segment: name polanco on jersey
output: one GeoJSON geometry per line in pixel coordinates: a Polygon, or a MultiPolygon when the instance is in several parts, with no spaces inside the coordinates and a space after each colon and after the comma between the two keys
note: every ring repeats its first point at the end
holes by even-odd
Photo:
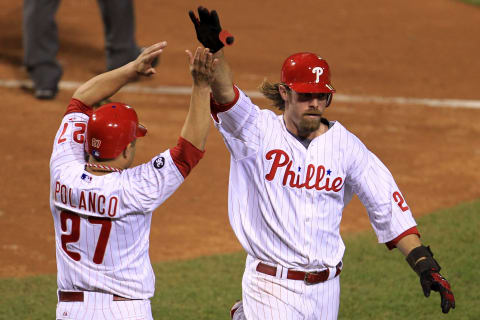
{"type": "Polygon", "coordinates": [[[300,175],[291,169],[293,162],[285,151],[278,149],[267,151],[265,157],[268,161],[273,159],[273,163],[269,173],[265,177],[268,181],[272,181],[274,179],[278,169],[286,166],[282,183],[285,187],[289,179],[288,185],[293,188],[301,188],[321,190],[338,192],[342,189],[344,185],[342,177],[335,177],[332,181],[329,176],[325,178],[325,173],[330,174],[330,170],[326,170],[322,164],[316,167],[312,164],[308,164],[307,167],[304,181],[300,184],[300,175]]]}
{"type": "Polygon", "coordinates": [[[116,216],[119,199],[115,196],[107,197],[103,195],[88,191],[80,190],[79,194],[74,193],[75,190],[68,186],[56,180],[55,186],[54,199],[56,203],[61,203],[71,208],[72,210],[77,209],[79,211],[87,211],[96,214],[104,215],[106,214],[110,217],[114,217],[116,216]]]}

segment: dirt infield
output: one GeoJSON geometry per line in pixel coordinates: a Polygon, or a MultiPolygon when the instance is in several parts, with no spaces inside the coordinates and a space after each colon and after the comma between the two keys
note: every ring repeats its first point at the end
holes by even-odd
{"type": "MultiPolygon", "coordinates": [[[[302,7],[290,5],[288,1],[230,2],[216,0],[202,2],[206,7],[218,9],[224,27],[236,35],[236,44],[227,51],[237,84],[243,89],[254,90],[264,78],[277,81],[283,59],[295,51],[314,51],[328,60],[333,71],[333,81],[338,93],[369,96],[468,99],[480,100],[480,61],[477,57],[480,50],[480,9],[454,0],[400,1],[371,0],[361,2],[354,0],[328,1],[304,0],[302,7]]],[[[359,137],[388,166],[416,216],[480,197],[480,124],[480,110],[413,106],[353,104],[335,102],[335,97],[326,118],[338,120],[359,137]]],[[[53,225],[48,200],[49,173],[48,164],[53,138],[72,92],[64,89],[55,101],[41,102],[20,89],[0,87],[2,118],[0,141],[3,149],[0,188],[0,277],[22,276],[43,273],[54,273],[56,269],[53,225]]],[[[227,215],[228,153],[218,133],[212,128],[204,158],[176,193],[154,213],[151,235],[151,256],[153,261],[188,258],[241,249],[231,230],[227,215]]],[[[186,12],[199,4],[195,1],[167,1],[143,0],[136,2],[137,38],[141,45],[163,40],[170,42],[155,79],[139,83],[146,86],[173,85],[187,86],[191,84],[184,51],[198,46],[186,12]]],[[[92,1],[63,1],[58,14],[61,47],[59,57],[64,67],[64,80],[82,82],[104,70],[103,30],[96,2],[92,1]]],[[[187,111],[189,96],[119,93],[114,97],[136,107],[141,120],[149,128],[149,135],[138,143],[136,163],[147,161],[156,154],[175,144],[187,111]]],[[[26,79],[22,70],[21,19],[21,3],[4,2],[0,18],[0,80],[26,79]]],[[[345,209],[341,228],[344,233],[369,229],[367,214],[357,199],[345,209]]],[[[260,106],[267,106],[267,100],[255,99],[260,106]]]]}

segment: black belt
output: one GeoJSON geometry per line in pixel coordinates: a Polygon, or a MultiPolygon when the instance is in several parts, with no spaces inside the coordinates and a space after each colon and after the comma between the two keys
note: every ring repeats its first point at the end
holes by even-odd
{"type": "MultiPolygon", "coordinates": [[[[62,302],[83,302],[84,300],[84,292],[78,291],[79,292],[63,291],[59,291],[58,293],[59,301],[62,302]]],[[[113,301],[127,301],[136,300],[119,296],[114,294],[113,297],[113,301]]]]}
{"type": "MultiPolygon", "coordinates": [[[[287,279],[296,280],[300,280],[304,281],[308,285],[324,282],[329,278],[330,273],[329,269],[317,272],[307,272],[289,269],[287,273],[287,279]]],[[[256,271],[269,275],[273,276],[277,276],[277,268],[260,262],[257,266],[256,271]]],[[[339,263],[336,268],[335,277],[339,275],[341,271],[341,263],[339,263]]]]}

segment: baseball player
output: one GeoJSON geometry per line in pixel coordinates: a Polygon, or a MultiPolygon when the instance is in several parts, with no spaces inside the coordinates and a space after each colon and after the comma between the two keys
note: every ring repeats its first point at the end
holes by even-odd
{"type": "Polygon", "coordinates": [[[55,137],[50,164],[50,205],[54,221],[56,244],[58,299],[56,319],[152,319],[150,299],[153,295],[155,279],[148,253],[152,212],[175,191],[202,157],[211,120],[209,103],[210,87],[216,62],[208,50],[198,48],[194,55],[188,51],[193,87],[189,111],[176,146],[158,154],[149,162],[130,168],[135,154],[136,139],[144,136],[148,130],[139,123],[135,109],[123,103],[109,103],[93,110],[91,106],[112,95],[124,85],[140,76],[152,76],[156,70],[150,65],[166,46],[166,41],[149,46],[137,59],[122,67],[95,77],[78,88],[72,98],[55,137]]]}
{"type": "Polygon", "coordinates": [[[335,90],[331,83],[329,66],[325,60],[312,53],[303,52],[290,55],[282,66],[280,83],[264,82],[260,91],[284,113],[278,116],[271,111],[259,108],[233,83],[231,73],[222,49],[228,42],[220,36],[222,29],[216,12],[199,6],[198,17],[190,11],[199,42],[211,50],[219,60],[212,88],[211,110],[215,125],[221,134],[231,155],[228,201],[229,219],[234,232],[247,253],[246,266],[242,282],[242,300],[235,304],[231,311],[232,319],[338,319],[340,288],[339,276],[342,270],[342,259],[345,248],[339,230],[343,209],[355,193],[365,206],[371,223],[380,243],[385,243],[389,249],[398,248],[405,256],[411,267],[418,273],[425,296],[429,296],[431,289],[441,294],[441,307],[444,314],[456,305],[449,283],[439,274],[440,268],[429,248],[422,245],[415,221],[408,205],[387,168],[363,143],[339,122],[326,120],[324,113],[331,103],[335,90]]]}

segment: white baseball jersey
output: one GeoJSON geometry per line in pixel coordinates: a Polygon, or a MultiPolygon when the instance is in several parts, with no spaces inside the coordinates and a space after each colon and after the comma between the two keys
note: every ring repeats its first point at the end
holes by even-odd
{"type": "Polygon", "coordinates": [[[370,220],[379,242],[387,243],[416,225],[411,213],[390,172],[374,154],[367,149],[361,141],[338,122],[332,122],[328,131],[312,140],[307,148],[287,131],[282,117],[268,110],[261,110],[241,91],[235,88],[238,100],[229,110],[216,113],[213,106],[213,117],[231,155],[228,202],[230,223],[240,242],[249,255],[259,260],[299,270],[316,270],[336,266],[342,259],[345,247],[339,232],[343,209],[355,192],[366,207],[370,220]]]}
{"type": "Polygon", "coordinates": [[[85,171],[84,140],[89,116],[93,110],[73,98],[55,137],[50,164],[50,205],[54,221],[56,242],[56,254],[58,274],[57,281],[59,290],[70,291],[88,291],[109,293],[132,299],[146,299],[153,296],[155,280],[149,257],[149,236],[152,216],[152,212],[174,192],[184,180],[185,170],[181,168],[188,162],[186,154],[197,153],[193,156],[198,163],[202,153],[198,150],[167,150],[154,157],[150,162],[125,170],[100,176],[93,175],[85,171]]]}

